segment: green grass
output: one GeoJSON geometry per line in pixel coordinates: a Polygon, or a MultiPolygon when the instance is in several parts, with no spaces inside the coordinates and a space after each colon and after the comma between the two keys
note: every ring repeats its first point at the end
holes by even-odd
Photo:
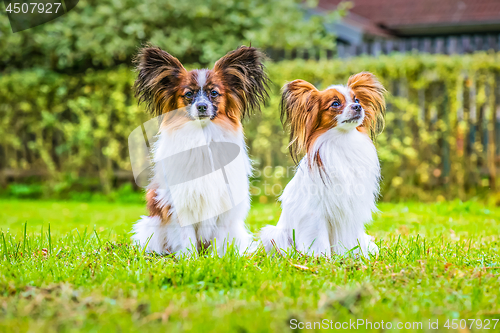
{"type": "MultiPolygon", "coordinates": [[[[164,332],[181,331],[206,332],[289,331],[291,318],[306,322],[345,322],[360,320],[388,324],[422,322],[422,331],[458,331],[443,327],[448,319],[466,319],[468,329],[472,319],[490,320],[489,332],[500,331],[500,323],[493,329],[496,319],[500,319],[500,266],[499,251],[500,209],[473,202],[379,204],[380,212],[368,229],[382,249],[378,258],[363,260],[352,258],[307,258],[295,253],[285,257],[267,257],[262,251],[243,257],[230,253],[222,258],[209,255],[183,260],[146,254],[131,245],[129,232],[132,224],[145,211],[143,205],[129,204],[26,201],[0,201],[0,331],[145,331],[164,332]],[[439,330],[429,330],[429,320],[439,323],[439,330]]],[[[267,223],[276,223],[280,211],[279,206],[255,204],[247,221],[254,232],[267,223]]],[[[469,331],[479,331],[477,320],[469,331]]],[[[359,331],[366,331],[366,325],[360,325],[359,331]]],[[[391,331],[417,331],[412,329],[391,331]]]]}

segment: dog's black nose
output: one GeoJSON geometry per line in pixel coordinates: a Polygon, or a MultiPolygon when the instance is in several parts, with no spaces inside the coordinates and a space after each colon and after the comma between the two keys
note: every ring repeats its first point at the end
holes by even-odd
{"type": "Polygon", "coordinates": [[[205,103],[199,103],[198,105],[197,103],[197,108],[198,112],[199,112],[203,113],[207,111],[208,105],[205,103]]]}
{"type": "Polygon", "coordinates": [[[358,112],[360,112],[362,108],[360,104],[358,103],[354,103],[356,104],[352,104],[351,107],[352,110],[358,112]]]}

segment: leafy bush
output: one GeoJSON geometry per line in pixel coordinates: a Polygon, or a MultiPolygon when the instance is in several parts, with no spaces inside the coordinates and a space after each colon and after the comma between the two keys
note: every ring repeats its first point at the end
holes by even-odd
{"type": "MultiPolygon", "coordinates": [[[[244,124],[251,157],[255,160],[256,178],[252,191],[263,199],[279,192],[293,174],[293,165],[287,154],[288,136],[280,124],[278,107],[280,87],[287,81],[299,78],[307,80],[322,88],[334,83],[346,83],[349,75],[367,70],[377,75],[389,91],[386,129],[377,140],[383,173],[382,191],[386,200],[402,198],[435,199],[436,196],[465,198],[495,186],[500,142],[500,123],[495,114],[500,104],[500,54],[476,54],[463,56],[425,55],[397,55],[326,61],[291,61],[266,64],[273,83],[270,101],[263,111],[244,124]]],[[[109,192],[130,179],[130,165],[128,157],[127,135],[148,117],[136,103],[130,90],[136,74],[124,66],[112,70],[94,71],[71,76],[38,69],[13,72],[0,78],[0,169],[20,172],[35,170],[43,173],[53,191],[95,190],[109,192]]]]}
{"type": "Polygon", "coordinates": [[[314,2],[307,5],[301,0],[215,0],[194,1],[160,0],[89,0],[79,2],[75,9],[58,19],[31,29],[12,34],[6,14],[0,18],[0,70],[38,66],[62,72],[72,72],[92,68],[100,69],[123,63],[129,63],[141,43],[150,42],[168,50],[180,58],[182,62],[207,64],[216,60],[226,52],[243,44],[266,48],[284,49],[317,47],[324,48],[333,48],[335,37],[325,29],[324,24],[335,18],[342,10],[327,16],[310,14],[304,19],[308,9],[314,8],[314,2]]]}

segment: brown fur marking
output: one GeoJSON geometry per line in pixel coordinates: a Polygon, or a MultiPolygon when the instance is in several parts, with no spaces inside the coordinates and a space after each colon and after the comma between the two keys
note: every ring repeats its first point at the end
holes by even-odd
{"type": "Polygon", "coordinates": [[[386,90],[374,75],[368,72],[361,72],[350,77],[347,85],[354,93],[359,100],[365,112],[365,118],[362,125],[373,140],[382,131],[385,123],[385,96],[386,90]]]}
{"type": "Polygon", "coordinates": [[[156,198],[156,190],[152,189],[151,189],[146,192],[147,211],[148,209],[149,213],[149,216],[159,216],[162,218],[162,222],[166,224],[169,220],[171,215],[171,209],[170,205],[168,205],[164,207],[160,207],[160,206],[156,198]]]}

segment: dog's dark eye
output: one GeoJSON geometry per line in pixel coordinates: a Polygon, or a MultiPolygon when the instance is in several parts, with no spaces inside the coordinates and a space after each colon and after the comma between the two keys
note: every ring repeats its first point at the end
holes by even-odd
{"type": "Polygon", "coordinates": [[[355,98],[354,101],[354,102],[359,104],[359,99],[355,98]]]}
{"type": "Polygon", "coordinates": [[[337,107],[341,105],[342,104],[338,101],[334,101],[332,104],[332,107],[337,107]]]}
{"type": "Polygon", "coordinates": [[[193,94],[193,92],[189,91],[187,92],[186,92],[184,96],[189,99],[192,98],[193,94]]]}
{"type": "Polygon", "coordinates": [[[211,97],[216,97],[220,94],[215,90],[212,90],[210,93],[211,97]]]}

